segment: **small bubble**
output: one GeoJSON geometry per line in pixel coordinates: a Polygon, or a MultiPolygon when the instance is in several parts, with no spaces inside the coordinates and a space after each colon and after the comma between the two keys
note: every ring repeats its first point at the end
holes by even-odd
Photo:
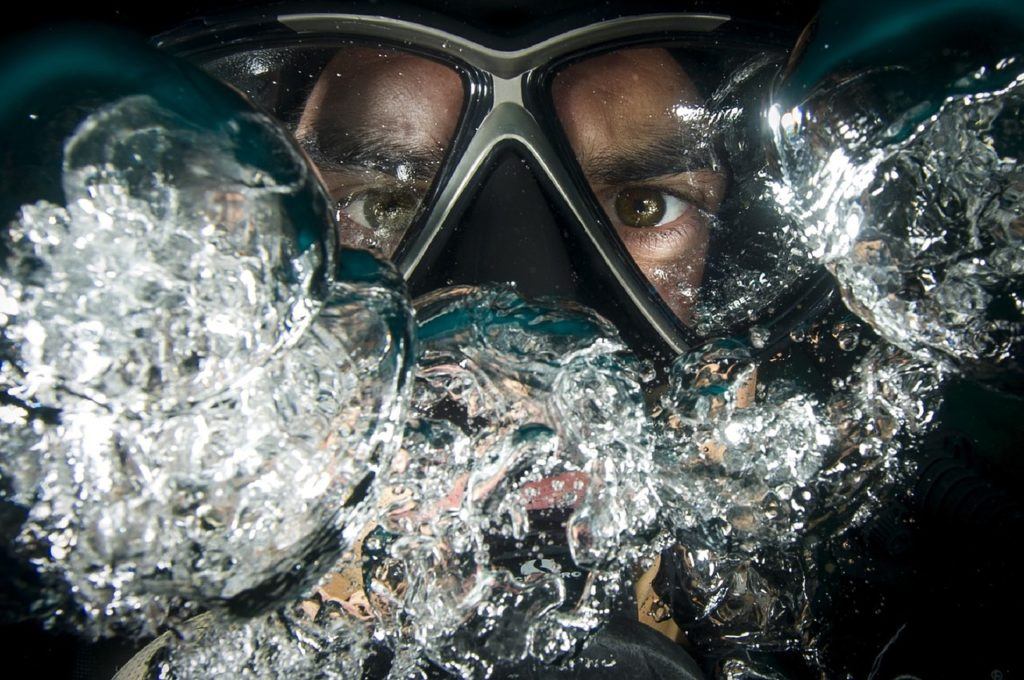
{"type": "Polygon", "coordinates": [[[837,338],[837,342],[840,349],[845,352],[849,352],[856,348],[859,340],[859,336],[857,332],[852,330],[844,330],[837,338]]]}
{"type": "Polygon", "coordinates": [[[657,376],[657,372],[653,363],[649,360],[645,360],[641,363],[640,370],[640,378],[642,383],[649,383],[655,380],[657,376]]]}
{"type": "Polygon", "coordinates": [[[770,336],[769,331],[763,327],[757,326],[753,326],[750,330],[750,341],[752,346],[757,349],[763,349],[765,346],[770,336]]]}

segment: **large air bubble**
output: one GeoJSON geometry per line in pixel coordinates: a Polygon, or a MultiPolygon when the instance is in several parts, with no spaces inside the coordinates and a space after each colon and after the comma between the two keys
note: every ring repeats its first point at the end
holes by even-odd
{"type": "Polygon", "coordinates": [[[917,357],[948,363],[967,375],[994,385],[1020,383],[1024,330],[1022,226],[1024,222],[1024,177],[1020,168],[1024,74],[1019,45],[1024,19],[1011,3],[989,4],[958,15],[955,3],[913,8],[911,3],[890,15],[872,3],[856,8],[832,4],[819,23],[817,35],[804,48],[779,87],[768,117],[782,175],[775,189],[775,199],[803,225],[805,247],[835,274],[848,307],[871,325],[885,339],[917,357]],[[866,35],[836,29],[837,13],[881,28],[866,35]]]}
{"type": "MultiPolygon", "coordinates": [[[[401,448],[385,458],[362,517],[366,523],[355,546],[311,594],[305,604],[306,622],[296,630],[268,621],[255,621],[244,636],[274,635],[278,642],[248,646],[251,667],[265,667],[279,653],[285,668],[304,654],[309,664],[294,677],[319,677],[304,627],[313,626],[329,639],[348,640],[355,629],[363,641],[333,665],[321,666],[326,676],[367,654],[371,629],[378,656],[384,653],[393,678],[443,669],[457,677],[483,677],[517,668],[566,663],[612,615],[612,609],[630,589],[631,569],[648,550],[660,502],[650,475],[653,468],[638,366],[608,324],[588,311],[563,304],[526,302],[510,289],[456,287],[418,302],[419,349],[411,419],[407,424],[401,448]],[[278,651],[285,644],[299,651],[278,651]]],[[[219,647],[209,637],[196,644],[177,644],[166,677],[202,677],[202,669],[222,667],[219,647]]],[[[232,632],[222,644],[235,644],[232,632]]]]}
{"type": "MultiPolygon", "coordinates": [[[[324,573],[342,549],[348,502],[370,476],[375,459],[395,446],[404,415],[412,315],[400,280],[391,267],[360,253],[345,254],[335,279],[334,228],[322,190],[295,146],[278,126],[205,77],[146,49],[117,48],[86,41],[22,63],[22,70],[38,75],[73,55],[95,70],[83,79],[78,101],[65,89],[49,100],[44,82],[10,107],[51,117],[29,132],[42,150],[62,143],[62,162],[52,168],[57,187],[36,186],[47,199],[23,204],[4,233],[0,293],[4,449],[0,462],[10,555],[36,576],[13,581],[27,613],[92,636],[147,633],[206,608],[248,617],[294,598],[324,573]],[[44,137],[65,113],[79,120],[67,140],[44,137]],[[124,73],[110,71],[114,57],[134,59],[124,73]],[[141,83],[130,80],[139,70],[153,77],[141,83]],[[182,103],[195,98],[194,114],[182,103]]],[[[8,160],[25,150],[12,141],[8,160]]],[[[25,168],[40,183],[46,172],[25,168]]]]}

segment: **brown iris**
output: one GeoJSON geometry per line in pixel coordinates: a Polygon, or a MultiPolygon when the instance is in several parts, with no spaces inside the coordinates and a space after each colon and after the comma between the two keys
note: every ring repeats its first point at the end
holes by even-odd
{"type": "Polygon", "coordinates": [[[364,196],[363,212],[368,226],[375,230],[390,231],[403,230],[409,226],[416,212],[419,202],[419,196],[413,191],[392,191],[370,190],[364,196]]]}
{"type": "Polygon", "coordinates": [[[658,225],[666,213],[666,203],[662,191],[653,188],[633,187],[619,192],[615,198],[615,208],[617,216],[624,225],[631,227],[649,227],[658,225]]]}

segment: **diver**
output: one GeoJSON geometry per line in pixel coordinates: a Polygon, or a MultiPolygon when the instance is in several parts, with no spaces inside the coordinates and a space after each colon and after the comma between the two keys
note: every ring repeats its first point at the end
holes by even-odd
{"type": "MultiPolygon", "coordinates": [[[[317,169],[335,205],[343,246],[368,249],[405,269],[413,290],[424,294],[440,285],[507,283],[529,296],[577,297],[594,306],[604,296],[603,312],[614,315],[624,294],[615,276],[631,276],[632,288],[665,328],[686,332],[703,279],[712,228],[728,188],[727,170],[701,106],[715,84],[709,73],[700,87],[688,73],[706,59],[694,46],[682,60],[666,47],[629,46],[550,69],[550,126],[542,136],[534,114],[524,106],[526,76],[495,59],[500,75],[469,71],[475,64],[450,63],[392,46],[353,44],[342,34],[297,45],[216,54],[203,67],[247,93],[288,126],[317,169]],[[553,188],[584,198],[586,208],[604,217],[594,234],[568,220],[572,207],[548,208],[553,188]],[[493,77],[482,89],[467,89],[468,79],[493,77]],[[453,189],[463,195],[440,199],[436,194],[453,189]],[[605,259],[622,273],[602,271],[605,259]],[[262,66],[261,83],[247,81],[262,66]],[[570,172],[581,172],[586,184],[577,184],[570,172]],[[512,200],[513,210],[495,205],[512,200]],[[553,174],[535,173],[546,164],[553,174]],[[245,58],[245,72],[234,73],[245,58]]],[[[633,612],[605,630],[595,648],[630,666],[635,653],[663,677],[687,677],[700,673],[677,642],[683,636],[666,620],[643,627],[633,612]]],[[[503,544],[494,545],[495,560],[528,577],[532,570],[573,571],[557,536],[566,517],[536,504],[533,545],[544,544],[543,557],[524,561],[525,549],[503,544]]],[[[366,617],[374,594],[358,585],[360,570],[386,575],[388,558],[362,549],[363,566],[342,571],[308,606],[317,613],[331,603],[355,617],[366,617]]],[[[580,31],[579,39],[601,45],[603,30],[650,30],[625,18],[616,29],[595,24],[593,38],[580,31]]],[[[680,29],[710,30],[722,20],[680,16],[680,29]]],[[[651,609],[651,576],[640,603],[651,609]]],[[[193,51],[165,35],[167,49],[193,51]]],[[[382,21],[379,39],[395,28],[382,21]]],[[[529,57],[544,67],[545,54],[529,57]]],[[[737,64],[749,55],[728,54],[737,64]]]]}
{"type": "MultiPolygon", "coordinates": [[[[661,385],[676,355],[718,337],[748,338],[763,364],[757,382],[793,374],[822,391],[851,359],[826,332],[820,358],[791,340],[846,316],[828,275],[784,240],[780,215],[766,200],[758,175],[774,161],[757,140],[764,121],[757,117],[798,36],[817,7],[792,3],[775,11],[688,15],[672,2],[656,7],[603,8],[559,17],[543,12],[518,33],[499,25],[508,16],[496,11],[490,36],[443,15],[394,14],[280,12],[276,20],[235,23],[237,37],[226,45],[214,25],[164,34],[156,43],[201,65],[286,123],[318,170],[335,204],[345,246],[368,249],[395,262],[416,298],[444,286],[510,282],[525,296],[571,298],[612,320],[633,348],[657,367],[661,385]]],[[[687,597],[685,565],[666,553],[661,572],[641,578],[659,602],[670,602],[680,622],[702,614],[687,597]]],[[[917,496],[934,499],[936,480],[977,490],[988,487],[946,454],[923,455],[928,473],[917,496]]],[[[910,501],[898,499],[867,532],[866,540],[902,546],[910,501]]],[[[675,642],[685,637],[672,622],[644,621],[675,642]]],[[[858,551],[848,544],[821,562],[833,564],[858,551]]],[[[870,328],[854,323],[862,336],[871,336],[870,328]]]]}
{"type": "MultiPolygon", "coordinates": [[[[762,200],[758,174],[772,161],[757,140],[760,107],[815,5],[798,3],[732,15],[705,2],[691,9],[674,3],[556,9],[540,3],[440,3],[438,15],[410,5],[386,11],[381,5],[234,11],[160,34],[154,44],[198,64],[284,123],[313,163],[332,199],[344,247],[367,249],[396,264],[415,298],[449,285],[511,284],[525,296],[570,298],[612,320],[637,353],[650,361],[659,375],[650,391],[653,405],[676,357],[715,338],[738,337],[749,342],[766,365],[758,381],[787,371],[824,390],[847,357],[836,351],[823,370],[791,338],[846,316],[829,278],[816,264],[787,248],[776,230],[778,214],[762,200]]],[[[607,672],[645,667],[649,677],[696,677],[717,671],[714,657],[686,640],[687,617],[696,616],[679,555],[666,551],[659,568],[639,578],[636,608],[615,619],[596,645],[624,665],[607,672]],[[642,612],[660,608],[670,614],[645,620],[642,612]]],[[[901,499],[863,534],[864,544],[884,544],[895,571],[911,549],[904,547],[907,499],[901,499]]],[[[904,582],[856,555],[855,542],[824,548],[848,561],[847,581],[871,594],[896,591],[904,582]]],[[[925,459],[931,484],[947,483],[963,471],[946,455],[925,459]]],[[[355,615],[367,597],[357,578],[336,596],[355,615]]],[[[804,672],[787,659],[765,666],[798,678],[804,672]]],[[[858,648],[855,631],[838,638],[832,653],[858,648]]],[[[988,485],[970,477],[970,489],[990,499],[988,485]]],[[[525,669],[509,677],[549,677],[543,670],[525,669]]],[[[533,570],[552,569],[548,556],[531,562],[533,570]]],[[[387,673],[387,659],[382,657],[370,673],[387,673]]],[[[824,561],[844,573],[831,553],[824,561]]],[[[884,615],[899,621],[903,610],[884,615]]],[[[920,496],[937,495],[929,485],[920,496]]]]}
{"type": "MultiPolygon", "coordinates": [[[[342,245],[392,259],[416,296],[458,284],[511,284],[525,296],[575,299],[612,319],[665,379],[669,364],[685,349],[768,316],[782,319],[767,346],[772,347],[798,320],[828,302],[829,292],[812,269],[764,263],[762,254],[729,226],[746,220],[757,235],[766,218],[745,204],[751,160],[728,146],[749,120],[738,114],[746,104],[754,110],[784,52],[785,39],[734,35],[729,16],[685,13],[587,17],[571,30],[555,31],[550,21],[500,49],[439,27],[375,15],[296,13],[265,21],[259,13],[243,12],[238,41],[222,43],[217,21],[190,24],[154,39],[157,46],[195,62],[284,123],[315,167],[334,205],[342,245]],[[769,270],[757,290],[740,290],[734,283],[761,269],[769,270]],[[797,310],[789,316],[767,308],[770,301],[797,310]]],[[[686,640],[657,590],[671,589],[655,568],[639,578],[634,601],[600,633],[593,649],[598,661],[649,667],[651,677],[697,677],[702,673],[681,644],[686,640]]],[[[571,590],[580,579],[559,539],[567,515],[535,502],[531,541],[545,550],[528,555],[514,544],[494,544],[495,559],[527,579],[532,573],[564,571],[571,590]]],[[[362,563],[340,573],[308,605],[313,616],[330,601],[355,618],[363,616],[373,597],[359,575],[387,575],[387,556],[363,547],[362,563]]],[[[556,677],[551,669],[516,668],[510,673],[556,677]]],[[[370,674],[387,673],[387,655],[382,652],[370,674]]],[[[132,662],[118,677],[130,677],[140,664],[132,662]]]]}

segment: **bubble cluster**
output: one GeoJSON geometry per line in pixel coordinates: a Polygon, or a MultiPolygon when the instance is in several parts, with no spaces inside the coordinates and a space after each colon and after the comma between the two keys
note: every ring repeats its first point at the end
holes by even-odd
{"type": "MultiPolygon", "coordinates": [[[[784,61],[784,54],[770,51],[757,51],[745,55],[698,107],[687,107],[686,128],[696,141],[696,150],[709,155],[708,167],[728,173],[729,181],[721,206],[705,217],[709,226],[710,249],[700,265],[704,271],[698,289],[678,292],[692,302],[692,324],[697,333],[705,338],[749,330],[755,345],[773,340],[772,320],[778,310],[786,307],[787,301],[817,271],[818,265],[803,243],[801,226],[778,208],[774,199],[765,200],[766,188],[772,179],[764,170],[767,163],[765,146],[759,142],[763,134],[763,102],[784,61]]],[[[688,282],[693,277],[675,277],[688,282]]]]}
{"type": "Polygon", "coordinates": [[[297,680],[340,680],[357,677],[368,652],[366,631],[343,617],[323,617],[315,622],[297,604],[247,621],[230,621],[215,625],[198,617],[175,636],[169,635],[153,644],[152,655],[142,654],[129,666],[121,670],[114,680],[169,680],[216,677],[259,678],[289,678],[297,680]]]}
{"type": "Polygon", "coordinates": [[[809,251],[835,274],[846,304],[888,341],[917,357],[948,363],[967,375],[995,383],[1019,380],[1022,330],[1021,227],[1023,215],[1019,120],[1024,94],[1020,58],[1010,56],[958,76],[946,85],[947,96],[937,105],[903,82],[914,77],[921,65],[900,65],[833,78],[817,86],[802,104],[786,111],[776,104],[770,116],[783,179],[775,185],[775,199],[803,225],[803,239],[809,251]]]}
{"type": "Polygon", "coordinates": [[[296,595],[329,566],[340,549],[345,503],[401,420],[411,312],[395,274],[376,262],[361,280],[330,282],[333,263],[316,244],[300,244],[290,202],[322,202],[322,194],[289,140],[269,119],[242,112],[225,130],[204,130],[145,96],[129,96],[102,107],[83,121],[64,146],[64,207],[42,202],[24,206],[6,236],[7,252],[0,280],[3,344],[3,432],[7,445],[0,460],[4,501],[24,513],[13,551],[42,575],[45,584],[32,607],[52,624],[75,626],[89,635],[142,634],[206,608],[228,609],[247,616],[296,595]],[[274,166],[249,166],[237,148],[234,135],[278,145],[274,166]]]}
{"type": "Polygon", "coordinates": [[[396,677],[443,671],[462,677],[483,677],[524,664],[556,665],[569,661],[609,617],[616,602],[629,591],[629,570],[645,554],[660,504],[649,476],[653,468],[637,364],[605,321],[585,310],[564,304],[529,302],[504,288],[453,288],[418,302],[418,359],[412,398],[413,411],[398,449],[383,457],[379,474],[358,514],[364,524],[352,546],[299,609],[281,612],[215,638],[173,643],[160,677],[200,677],[214,667],[230,672],[218,649],[238,643],[248,656],[244,668],[288,668],[292,677],[332,677],[336,669],[357,667],[373,649],[386,657],[385,671],[396,677]],[[330,641],[325,649],[342,650],[333,662],[309,650],[309,636],[330,641]],[[305,617],[293,630],[273,617],[288,621],[305,617]]]}
{"type": "MultiPolygon", "coordinates": [[[[757,380],[761,366],[751,358],[750,347],[734,341],[718,341],[677,359],[655,423],[659,494],[664,504],[662,515],[672,546],[662,556],[675,589],[670,606],[689,639],[708,657],[722,660],[723,667],[747,668],[749,653],[795,652],[810,658],[819,652],[821,630],[828,624],[816,617],[812,605],[818,563],[809,547],[823,537],[839,535],[863,523],[900,484],[910,469],[900,455],[933,425],[946,372],[882,342],[861,353],[849,373],[834,382],[828,395],[818,398],[794,380],[757,380]]],[[[837,352],[845,352],[843,336],[856,330],[847,323],[836,329],[817,328],[805,335],[829,335],[837,352]]]]}
{"type": "Polygon", "coordinates": [[[507,288],[445,290],[417,303],[420,350],[413,399],[416,417],[408,426],[401,451],[379,481],[391,493],[380,526],[391,538],[388,571],[400,570],[406,582],[387,591],[388,609],[399,613],[405,629],[390,623],[387,629],[401,651],[395,664],[414,663],[422,656],[462,677],[483,677],[497,667],[531,659],[553,664],[570,656],[607,616],[612,602],[623,586],[621,573],[633,563],[660,504],[647,475],[651,469],[651,444],[643,430],[645,419],[637,366],[608,324],[588,311],[561,304],[528,303],[507,288]]]}

